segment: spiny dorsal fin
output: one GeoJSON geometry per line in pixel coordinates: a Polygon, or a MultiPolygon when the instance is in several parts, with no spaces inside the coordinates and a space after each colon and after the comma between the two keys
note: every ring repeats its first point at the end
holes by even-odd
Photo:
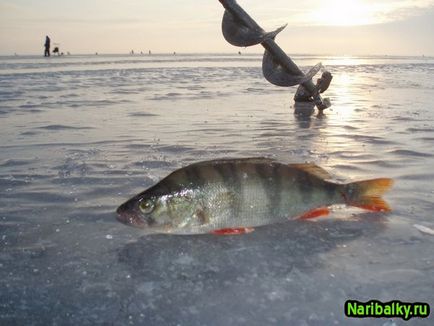
{"type": "Polygon", "coordinates": [[[301,170],[305,172],[316,176],[321,179],[328,180],[326,179],[330,179],[333,177],[327,171],[315,164],[311,163],[303,163],[299,164],[288,164],[288,166],[301,170]]]}
{"type": "Polygon", "coordinates": [[[257,164],[267,164],[275,162],[275,160],[270,158],[264,157],[250,157],[246,158],[234,158],[218,159],[196,163],[194,164],[201,165],[206,165],[211,164],[215,165],[227,163],[242,164],[242,163],[257,164]]]}

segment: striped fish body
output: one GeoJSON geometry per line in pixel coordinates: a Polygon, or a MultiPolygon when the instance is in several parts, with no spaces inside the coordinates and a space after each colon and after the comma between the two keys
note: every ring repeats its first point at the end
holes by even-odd
{"type": "Polygon", "coordinates": [[[267,158],[249,158],[245,159],[231,159],[207,161],[193,164],[175,171],[155,185],[122,204],[118,209],[118,218],[121,222],[142,228],[151,233],[167,233],[192,234],[212,232],[216,230],[254,227],[284,221],[290,218],[295,218],[312,209],[351,201],[358,195],[359,189],[353,184],[338,184],[328,181],[331,177],[324,169],[312,164],[283,164],[267,158]]]}
{"type": "Polygon", "coordinates": [[[229,160],[205,162],[193,165],[186,169],[182,178],[197,180],[194,185],[197,190],[199,206],[203,213],[207,230],[242,227],[254,227],[284,221],[289,218],[298,216],[305,212],[314,208],[332,204],[343,199],[337,196],[336,185],[326,181],[315,175],[305,171],[299,166],[291,166],[264,159],[248,159],[246,160],[229,160]]]}

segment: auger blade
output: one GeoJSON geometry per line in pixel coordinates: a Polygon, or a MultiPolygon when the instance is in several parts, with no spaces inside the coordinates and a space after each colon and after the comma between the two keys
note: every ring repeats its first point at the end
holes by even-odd
{"type": "Polygon", "coordinates": [[[287,25],[282,26],[274,31],[270,32],[266,32],[261,29],[255,29],[246,25],[240,20],[231,13],[229,11],[225,10],[222,23],[222,29],[223,35],[227,42],[235,46],[241,47],[245,47],[255,45],[262,43],[265,39],[274,39],[278,33],[280,33],[287,25]]]}
{"type": "Polygon", "coordinates": [[[288,72],[280,63],[276,61],[270,53],[266,50],[264,54],[262,65],[263,74],[266,80],[275,85],[285,87],[293,86],[302,83],[305,78],[305,75],[295,75],[288,72]]]}
{"type": "Polygon", "coordinates": [[[265,51],[262,64],[263,74],[266,79],[271,83],[278,86],[287,87],[297,85],[305,82],[312,79],[323,67],[321,63],[317,64],[313,67],[304,75],[294,75],[290,73],[280,64],[273,57],[268,51],[265,51]]]}
{"type": "Polygon", "coordinates": [[[286,24],[282,26],[271,32],[265,33],[264,35],[264,39],[272,39],[274,40],[277,35],[278,34],[286,28],[288,24],[286,24]]]}
{"type": "Polygon", "coordinates": [[[263,60],[262,67],[264,77],[271,83],[278,86],[288,87],[300,84],[294,97],[294,101],[312,101],[318,108],[321,111],[330,106],[330,102],[322,98],[320,94],[327,90],[333,77],[330,72],[324,71],[321,77],[314,84],[312,79],[315,75],[322,67],[320,64],[313,67],[306,75],[275,42],[276,35],[284,29],[286,25],[268,33],[263,30],[235,0],[219,0],[225,9],[222,24],[222,30],[224,37],[230,44],[243,47],[260,44],[266,49],[263,60]]]}
{"type": "Polygon", "coordinates": [[[255,45],[261,43],[262,37],[261,31],[257,30],[253,30],[244,24],[228,11],[226,10],[223,17],[222,25],[222,29],[223,35],[227,42],[235,46],[243,47],[255,45]]]}
{"type": "Polygon", "coordinates": [[[322,63],[320,62],[319,62],[308,71],[305,75],[305,81],[312,79],[323,67],[322,63]]]}

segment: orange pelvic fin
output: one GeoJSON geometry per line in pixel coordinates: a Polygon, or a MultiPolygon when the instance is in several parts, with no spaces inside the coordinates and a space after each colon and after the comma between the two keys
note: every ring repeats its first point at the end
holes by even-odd
{"type": "Polygon", "coordinates": [[[250,233],[254,231],[254,228],[246,228],[243,227],[239,228],[227,228],[215,230],[210,232],[211,233],[217,235],[238,235],[243,234],[250,233]]]}
{"type": "Polygon", "coordinates": [[[317,218],[322,216],[326,216],[330,214],[330,210],[326,207],[319,207],[321,208],[317,208],[307,211],[297,218],[300,219],[312,219],[317,218]]]}
{"type": "Polygon", "coordinates": [[[391,210],[390,206],[381,198],[381,195],[388,191],[393,184],[393,180],[386,178],[379,178],[381,179],[376,179],[357,182],[348,185],[353,192],[352,196],[351,194],[345,193],[343,194],[345,201],[348,205],[357,207],[372,211],[379,212],[387,212],[391,210]]]}

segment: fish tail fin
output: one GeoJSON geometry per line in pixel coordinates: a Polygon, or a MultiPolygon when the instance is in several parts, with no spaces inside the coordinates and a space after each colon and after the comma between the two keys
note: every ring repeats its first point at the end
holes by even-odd
{"type": "Polygon", "coordinates": [[[380,178],[376,179],[355,182],[344,185],[344,189],[342,195],[346,204],[352,206],[361,208],[372,211],[381,212],[386,212],[391,211],[391,209],[387,202],[382,199],[381,196],[390,189],[393,184],[393,180],[388,178],[380,178]]]}

